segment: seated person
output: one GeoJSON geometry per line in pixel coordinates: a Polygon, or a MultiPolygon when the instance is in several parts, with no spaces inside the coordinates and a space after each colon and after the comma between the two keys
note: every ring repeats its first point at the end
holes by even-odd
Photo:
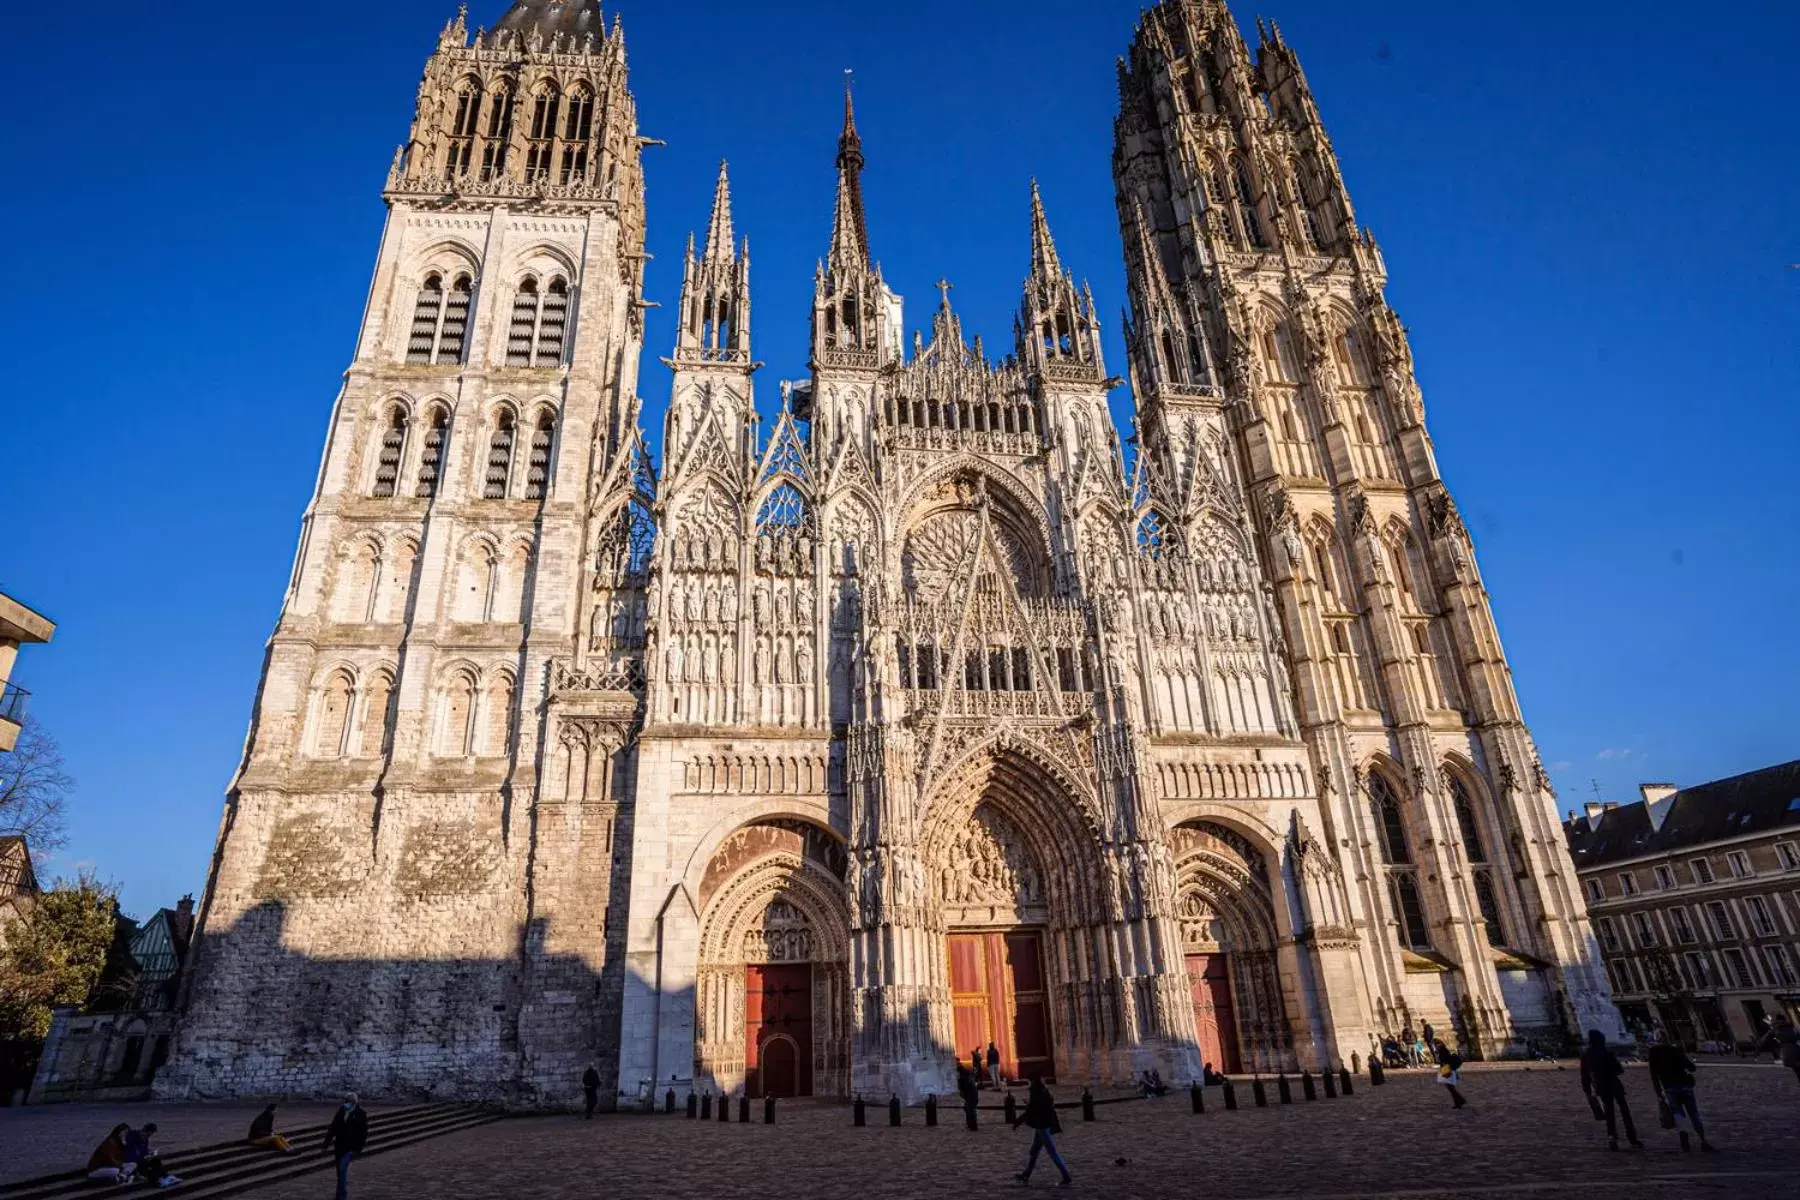
{"type": "Polygon", "coordinates": [[[89,1180],[104,1183],[125,1183],[131,1180],[131,1171],[126,1168],[125,1155],[125,1136],[129,1131],[129,1125],[119,1123],[92,1153],[85,1169],[89,1180]]]}
{"type": "Polygon", "coordinates": [[[254,1147],[272,1149],[284,1153],[291,1153],[292,1147],[288,1140],[274,1131],[276,1105],[270,1104],[252,1121],[247,1141],[254,1147]]]}
{"type": "Polygon", "coordinates": [[[180,1179],[167,1171],[161,1159],[151,1148],[151,1139],[159,1128],[155,1123],[148,1123],[140,1130],[127,1132],[124,1139],[126,1165],[134,1174],[153,1181],[158,1188],[170,1187],[179,1183],[180,1179]]]}

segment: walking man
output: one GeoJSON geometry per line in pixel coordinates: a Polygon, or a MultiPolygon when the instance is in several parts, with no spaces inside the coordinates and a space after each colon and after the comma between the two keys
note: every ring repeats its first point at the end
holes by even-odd
{"type": "Polygon", "coordinates": [[[1051,1160],[1061,1172],[1061,1184],[1067,1187],[1072,1181],[1072,1177],[1053,1140],[1053,1136],[1062,1132],[1052,1095],[1040,1078],[1032,1078],[1025,1110],[1016,1121],[1015,1126],[1022,1124],[1035,1130],[1026,1168],[1016,1177],[1021,1184],[1027,1184],[1037,1161],[1040,1150],[1046,1150],[1051,1160]]]}
{"type": "Polygon", "coordinates": [[[957,1089],[964,1105],[966,1129],[975,1132],[978,1128],[977,1108],[979,1103],[979,1090],[973,1073],[968,1068],[958,1067],[957,1089]]]}
{"type": "Polygon", "coordinates": [[[1698,1109],[1695,1088],[1695,1064],[1681,1047],[1672,1044],[1666,1031],[1658,1030],[1647,1059],[1654,1089],[1675,1119],[1681,1147],[1684,1152],[1691,1151],[1689,1134],[1678,1124],[1685,1115],[1699,1137],[1702,1151],[1711,1153],[1716,1150],[1707,1139],[1698,1109]]]}
{"type": "Polygon", "coordinates": [[[994,1042],[990,1040],[986,1052],[986,1059],[989,1079],[997,1090],[1003,1086],[1000,1067],[1001,1061],[1000,1054],[994,1042]]]}
{"type": "Polygon", "coordinates": [[[597,1108],[599,1096],[600,1076],[595,1065],[590,1063],[584,1074],[582,1079],[585,1101],[585,1119],[591,1120],[597,1108]]]}
{"type": "Polygon", "coordinates": [[[1596,1029],[1589,1032],[1589,1044],[1580,1061],[1582,1089],[1591,1101],[1598,1100],[1607,1128],[1610,1150],[1618,1151],[1617,1118],[1622,1115],[1626,1136],[1631,1147],[1642,1148],[1643,1144],[1638,1137],[1623,1086],[1624,1066],[1607,1045],[1605,1035],[1596,1029]]]}
{"type": "Polygon", "coordinates": [[[364,1151],[368,1136],[368,1118],[355,1093],[348,1093],[341,1107],[335,1114],[325,1137],[323,1149],[336,1154],[337,1184],[335,1200],[348,1200],[348,1175],[352,1159],[364,1151]]]}
{"type": "Polygon", "coordinates": [[[1758,1049],[1772,1051],[1781,1063],[1794,1072],[1796,1078],[1800,1080],[1800,1031],[1786,1015],[1767,1018],[1770,1030],[1758,1044],[1758,1049]]]}

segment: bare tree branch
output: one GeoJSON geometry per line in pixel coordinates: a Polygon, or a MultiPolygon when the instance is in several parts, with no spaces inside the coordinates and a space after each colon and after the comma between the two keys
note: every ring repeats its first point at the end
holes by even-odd
{"type": "Polygon", "coordinates": [[[64,803],[76,782],[63,771],[64,762],[58,743],[27,716],[15,750],[0,754],[0,835],[24,835],[36,858],[65,844],[64,803]]]}

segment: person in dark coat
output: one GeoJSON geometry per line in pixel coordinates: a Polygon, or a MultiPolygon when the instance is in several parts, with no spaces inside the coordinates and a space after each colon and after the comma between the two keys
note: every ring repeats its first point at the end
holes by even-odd
{"type": "Polygon", "coordinates": [[[1431,1050],[1434,1059],[1438,1065],[1438,1082],[1445,1087],[1453,1102],[1453,1110],[1458,1110],[1467,1105],[1467,1100],[1460,1094],[1460,1068],[1464,1060],[1449,1048],[1440,1040],[1433,1044],[1431,1050]]]}
{"type": "Polygon", "coordinates": [[[91,1155],[85,1170],[90,1181],[115,1184],[129,1181],[131,1173],[126,1170],[125,1147],[126,1135],[130,1133],[130,1125],[122,1123],[114,1127],[91,1155]]]}
{"type": "Polygon", "coordinates": [[[976,1130],[978,1126],[976,1113],[979,1102],[979,1089],[973,1073],[967,1067],[959,1067],[957,1074],[957,1089],[965,1108],[965,1126],[970,1130],[976,1130]]]}
{"type": "Polygon", "coordinates": [[[1697,1104],[1695,1075],[1696,1067],[1683,1048],[1673,1044],[1665,1030],[1658,1030],[1647,1059],[1654,1089],[1676,1120],[1682,1151],[1690,1150],[1690,1136],[1685,1130],[1680,1130],[1678,1122],[1684,1116],[1689,1120],[1699,1137],[1703,1152],[1713,1152],[1714,1148],[1707,1139],[1697,1104]]]}
{"type": "Polygon", "coordinates": [[[591,1119],[597,1109],[601,1079],[595,1065],[590,1064],[583,1075],[582,1082],[585,1100],[585,1114],[584,1119],[591,1119]]]}
{"type": "Polygon", "coordinates": [[[986,1059],[989,1079],[995,1088],[1001,1088],[1003,1084],[1000,1067],[1001,1063],[1000,1053],[994,1042],[990,1041],[986,1051],[986,1059]]]}
{"type": "Polygon", "coordinates": [[[328,1152],[336,1151],[337,1187],[335,1200],[347,1200],[349,1168],[355,1156],[364,1152],[368,1138],[369,1120],[355,1093],[348,1093],[343,1104],[335,1114],[324,1139],[323,1149],[328,1152]]]}
{"type": "Polygon", "coordinates": [[[977,1046],[971,1052],[971,1070],[976,1083],[979,1088],[983,1075],[983,1060],[981,1048],[977,1046]]]}
{"type": "Polygon", "coordinates": [[[1438,1048],[1440,1044],[1435,1035],[1433,1027],[1429,1022],[1425,1022],[1421,1027],[1420,1035],[1427,1053],[1431,1055],[1434,1061],[1441,1065],[1441,1059],[1438,1048]]]}
{"type": "Polygon", "coordinates": [[[1623,1065],[1607,1044],[1605,1035],[1596,1029],[1589,1032],[1589,1043],[1580,1060],[1580,1080],[1584,1092],[1592,1102],[1597,1101],[1603,1118],[1606,1122],[1610,1148],[1616,1151],[1618,1147],[1617,1126],[1618,1118],[1622,1116],[1628,1142],[1632,1147],[1642,1148],[1643,1144],[1638,1138],[1623,1086],[1623,1065]]]}
{"type": "Polygon", "coordinates": [[[1796,1078],[1800,1080],[1800,1031],[1791,1019],[1784,1015],[1766,1018],[1770,1031],[1758,1042],[1758,1049],[1774,1052],[1781,1064],[1794,1072],[1796,1078]]]}
{"type": "Polygon", "coordinates": [[[1015,1127],[1021,1124],[1034,1130],[1034,1137],[1025,1169],[1016,1177],[1021,1184],[1028,1183],[1041,1149],[1047,1151],[1051,1160],[1060,1170],[1064,1186],[1072,1182],[1072,1177],[1053,1140],[1054,1135],[1062,1132],[1053,1097],[1040,1078],[1032,1078],[1026,1106],[1015,1122],[1015,1127]]]}

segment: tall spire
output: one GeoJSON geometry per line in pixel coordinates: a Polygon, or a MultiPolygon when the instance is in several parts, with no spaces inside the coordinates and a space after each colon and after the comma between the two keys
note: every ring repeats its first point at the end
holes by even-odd
{"type": "Polygon", "coordinates": [[[853,265],[867,266],[871,260],[861,184],[861,173],[865,165],[861,139],[856,127],[851,85],[846,71],[844,126],[840,138],[836,163],[839,174],[839,181],[830,264],[835,268],[853,265]]]}
{"type": "Polygon", "coordinates": [[[720,258],[730,259],[734,253],[735,245],[727,162],[721,162],[716,186],[705,256],[709,260],[720,258]]]}
{"type": "Polygon", "coordinates": [[[1049,226],[1037,180],[1033,179],[1031,185],[1032,217],[1032,274],[1034,278],[1052,280],[1058,279],[1064,275],[1049,226]]]}

